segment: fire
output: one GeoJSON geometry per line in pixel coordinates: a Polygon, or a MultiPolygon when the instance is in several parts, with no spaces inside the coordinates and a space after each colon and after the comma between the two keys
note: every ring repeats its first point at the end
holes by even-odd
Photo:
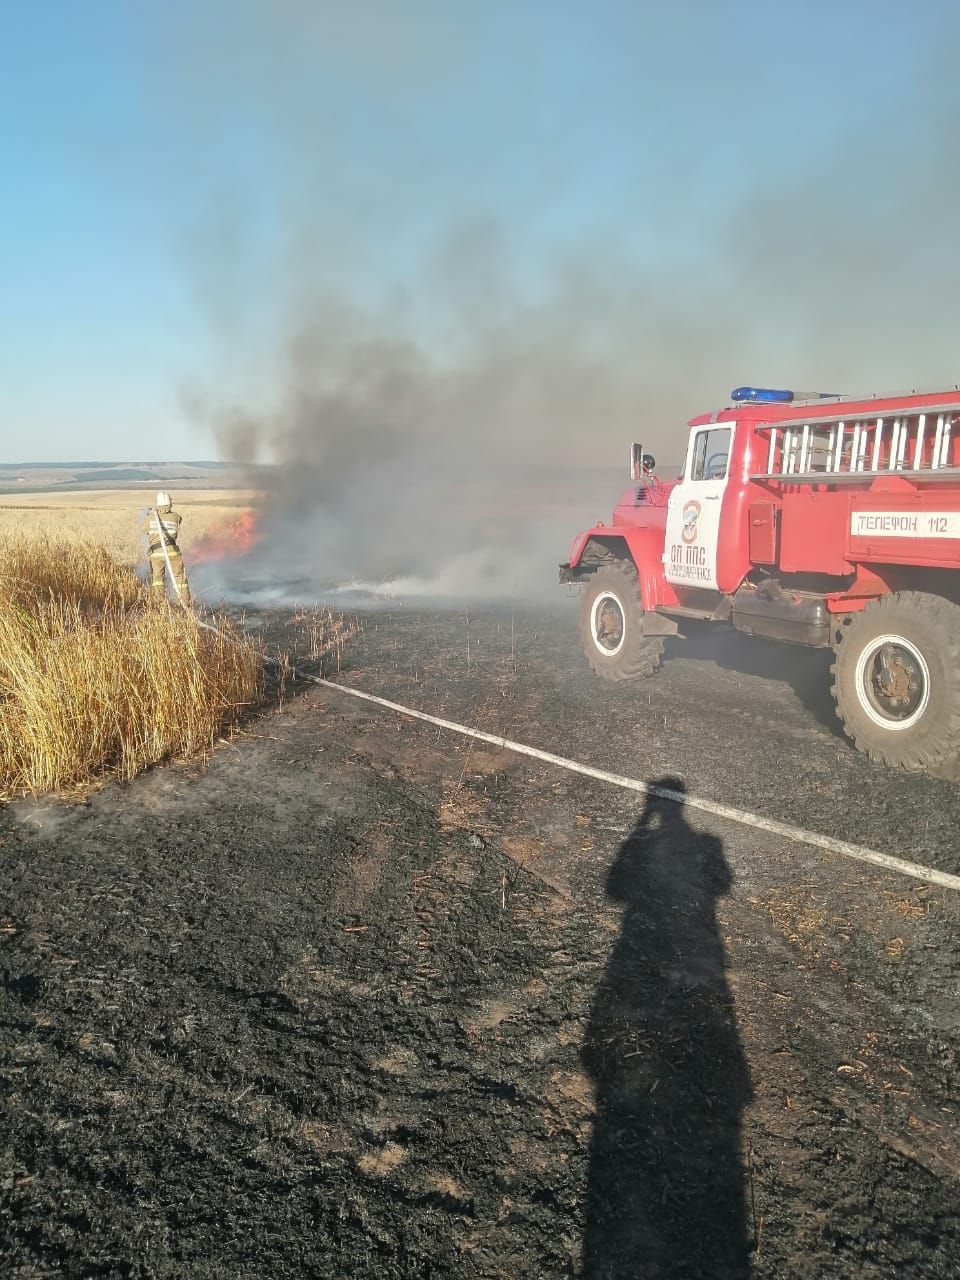
{"type": "Polygon", "coordinates": [[[252,549],[261,538],[255,511],[248,510],[236,518],[219,521],[201,535],[190,550],[188,558],[195,563],[200,563],[240,556],[252,549]]]}

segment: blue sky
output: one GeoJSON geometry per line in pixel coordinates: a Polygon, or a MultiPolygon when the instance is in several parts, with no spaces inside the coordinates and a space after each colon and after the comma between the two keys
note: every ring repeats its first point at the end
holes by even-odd
{"type": "MultiPolygon", "coordinates": [[[[641,286],[648,273],[673,272],[680,290],[695,297],[699,281],[715,301],[754,240],[775,255],[777,192],[788,192],[791,218],[809,195],[817,224],[856,249],[858,221],[903,197],[903,182],[923,188],[943,168],[945,215],[957,182],[945,146],[955,141],[956,10],[946,3],[721,1],[515,0],[339,3],[299,0],[0,0],[0,459],[215,457],[218,445],[192,407],[196,398],[257,396],[293,298],[325,291],[398,317],[397,323],[444,341],[443,255],[458,245],[458,287],[534,298],[577,255],[607,256],[612,272],[641,286]],[[752,229],[752,211],[772,203],[771,221],[752,229]],[[857,181],[829,192],[847,162],[857,181]]],[[[850,352],[857,376],[881,380],[899,338],[892,318],[950,281],[938,273],[939,221],[893,276],[889,324],[871,350],[850,352]]],[[[936,380],[956,341],[941,323],[908,367],[936,380]]],[[[768,348],[751,330],[728,380],[732,386],[768,348]]],[[[805,272],[830,275],[837,257],[826,253],[805,272]]],[[[891,223],[876,244],[890,259],[891,223]]],[[[682,316],[674,322],[678,344],[686,340],[682,316]]]]}

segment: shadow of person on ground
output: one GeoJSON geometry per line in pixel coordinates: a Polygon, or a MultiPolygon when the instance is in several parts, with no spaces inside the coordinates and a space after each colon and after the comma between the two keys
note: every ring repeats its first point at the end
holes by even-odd
{"type": "Polygon", "coordinates": [[[750,1241],[747,1227],[740,1144],[740,1115],[750,1096],[750,1084],[725,973],[725,957],[716,922],[715,901],[729,890],[732,880],[719,839],[693,830],[685,818],[683,781],[667,777],[650,785],[677,795],[677,803],[650,794],[639,822],[618,852],[608,878],[607,896],[624,906],[622,929],[594,1001],[582,1056],[595,1087],[596,1111],[590,1151],[582,1273],[584,1280],[644,1280],[648,1277],[705,1277],[722,1280],[749,1276],[750,1241]]]}

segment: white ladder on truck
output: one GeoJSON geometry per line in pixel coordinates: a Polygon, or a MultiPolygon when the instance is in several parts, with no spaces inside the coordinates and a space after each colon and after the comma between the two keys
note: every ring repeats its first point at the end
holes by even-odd
{"type": "Polygon", "coordinates": [[[785,421],[773,424],[757,424],[760,431],[770,432],[766,471],[750,475],[753,481],[779,481],[793,484],[816,483],[854,483],[893,473],[926,481],[958,480],[960,467],[952,463],[954,439],[960,439],[960,422],[954,422],[959,403],[939,406],[922,411],[907,411],[883,416],[863,415],[785,421]]]}

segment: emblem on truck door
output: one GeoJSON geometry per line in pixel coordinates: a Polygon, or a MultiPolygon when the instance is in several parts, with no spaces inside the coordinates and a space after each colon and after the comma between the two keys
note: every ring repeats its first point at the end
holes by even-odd
{"type": "Polygon", "coordinates": [[[697,540],[698,532],[698,523],[701,512],[701,504],[694,499],[685,504],[683,509],[681,537],[684,544],[690,545],[697,540]]]}

